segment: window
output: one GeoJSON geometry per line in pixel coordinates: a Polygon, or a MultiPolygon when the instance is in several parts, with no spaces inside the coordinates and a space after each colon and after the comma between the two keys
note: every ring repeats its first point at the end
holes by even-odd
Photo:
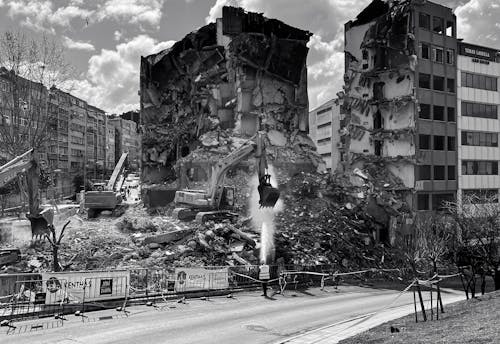
{"type": "Polygon", "coordinates": [[[419,27],[422,28],[429,30],[430,30],[430,15],[423,13],[419,13],[419,27]]]}
{"type": "Polygon", "coordinates": [[[446,91],[451,93],[455,93],[455,80],[452,78],[447,78],[446,85],[446,91]]]}
{"type": "Polygon", "coordinates": [[[333,108],[331,107],[327,107],[327,108],[320,110],[317,112],[317,115],[320,115],[329,111],[333,108]]]}
{"type": "Polygon", "coordinates": [[[445,32],[446,36],[453,37],[454,35],[454,25],[453,21],[448,21],[447,19],[446,24],[445,32]]]}
{"type": "Polygon", "coordinates": [[[420,109],[419,113],[419,117],[423,119],[431,119],[431,115],[430,106],[429,104],[419,104],[420,109]]]}
{"type": "Polygon", "coordinates": [[[454,50],[452,49],[447,49],[446,52],[446,63],[452,65],[454,64],[454,50]]]}
{"type": "Polygon", "coordinates": [[[451,122],[455,122],[455,108],[451,107],[448,107],[447,110],[447,121],[451,122]]]}
{"type": "Polygon", "coordinates": [[[419,73],[419,87],[422,88],[431,89],[430,82],[431,79],[429,74],[421,73],[419,73]]]}
{"type": "Polygon", "coordinates": [[[434,168],[434,180],[445,180],[445,166],[439,165],[435,165],[434,168]]]}
{"type": "Polygon", "coordinates": [[[498,175],[498,161],[474,160],[462,160],[462,175],[498,175]]]}
{"type": "Polygon", "coordinates": [[[318,146],[321,146],[329,144],[331,142],[331,138],[323,138],[325,139],[321,139],[317,141],[318,146]]]}
{"type": "Polygon", "coordinates": [[[433,61],[439,63],[443,63],[444,57],[443,49],[438,47],[434,47],[433,50],[433,61]]]}
{"type": "Polygon", "coordinates": [[[448,165],[448,180],[456,180],[455,166],[454,165],[450,165],[449,167],[448,165]]]}
{"type": "Polygon", "coordinates": [[[462,109],[461,112],[463,116],[486,118],[497,119],[498,116],[497,113],[498,110],[497,105],[489,104],[482,104],[478,103],[466,102],[462,101],[461,105],[462,109]]]}
{"type": "Polygon", "coordinates": [[[493,91],[497,91],[497,78],[488,76],[470,73],[463,72],[461,73],[462,87],[469,87],[487,90],[493,91]]]}
{"type": "Polygon", "coordinates": [[[428,150],[431,149],[431,143],[430,145],[431,137],[430,135],[426,135],[420,134],[419,137],[419,148],[424,150],[428,150]]]}
{"type": "Polygon", "coordinates": [[[444,22],[443,18],[439,17],[433,17],[433,30],[434,32],[439,34],[443,34],[444,26],[444,22]]]}
{"type": "Polygon", "coordinates": [[[444,136],[440,136],[436,135],[435,137],[434,135],[434,150],[443,150],[445,149],[444,144],[445,146],[445,138],[444,136]]]}
{"type": "Polygon", "coordinates": [[[435,210],[440,211],[445,210],[446,204],[447,202],[451,202],[455,199],[454,194],[433,194],[432,197],[432,210],[435,210]]]}
{"type": "Polygon", "coordinates": [[[447,139],[447,150],[450,151],[455,151],[456,149],[456,140],[455,136],[448,136],[447,139]]]}
{"type": "Polygon", "coordinates": [[[418,165],[419,171],[419,180],[431,180],[431,166],[429,165],[420,165],[419,167],[418,165]]]}
{"type": "Polygon", "coordinates": [[[417,194],[417,209],[420,210],[429,210],[429,194],[417,194]]]}
{"type": "Polygon", "coordinates": [[[423,59],[429,59],[430,57],[430,45],[426,43],[419,43],[419,44],[420,57],[423,59]]]}
{"type": "Polygon", "coordinates": [[[441,106],[434,105],[433,108],[433,118],[434,120],[443,121],[445,120],[444,115],[444,108],[445,107],[441,106]]]}
{"type": "Polygon", "coordinates": [[[498,147],[498,133],[488,132],[480,132],[466,131],[462,131],[461,133],[462,145],[471,146],[481,146],[494,147],[498,147]]]}
{"type": "Polygon", "coordinates": [[[433,89],[436,90],[440,91],[444,91],[444,77],[434,75],[433,78],[433,89]]]}

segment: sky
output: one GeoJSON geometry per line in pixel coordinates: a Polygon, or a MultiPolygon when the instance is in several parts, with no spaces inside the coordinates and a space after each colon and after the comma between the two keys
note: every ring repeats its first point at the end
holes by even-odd
{"type": "MultiPolygon", "coordinates": [[[[309,42],[308,67],[308,85],[310,108],[314,108],[331,99],[341,90],[344,69],[343,42],[343,24],[354,17],[372,0],[91,0],[0,0],[0,32],[22,30],[28,35],[36,36],[44,32],[65,46],[68,60],[75,66],[76,72],[72,85],[71,93],[110,113],[119,113],[139,108],[138,101],[140,57],[155,53],[167,48],[190,32],[220,17],[223,5],[241,6],[247,10],[263,13],[268,17],[279,19],[291,25],[314,33],[309,42]]],[[[500,49],[500,0],[433,0],[453,9],[457,17],[458,36],[468,42],[500,49]]]]}

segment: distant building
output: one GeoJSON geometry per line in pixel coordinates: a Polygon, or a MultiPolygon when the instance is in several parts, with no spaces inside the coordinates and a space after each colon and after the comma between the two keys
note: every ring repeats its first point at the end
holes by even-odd
{"type": "Polygon", "coordinates": [[[120,117],[110,118],[109,121],[115,128],[115,161],[117,162],[123,152],[128,152],[128,167],[132,170],[138,170],[140,167],[141,152],[140,145],[140,136],[138,132],[137,124],[133,121],[124,119],[120,117]]]}
{"type": "Polygon", "coordinates": [[[326,168],[332,173],[336,171],[339,167],[339,161],[344,150],[340,141],[340,105],[338,99],[332,99],[309,112],[309,135],[315,144],[318,152],[323,158],[326,164],[326,168]]]}
{"type": "Polygon", "coordinates": [[[497,81],[500,76],[500,54],[499,50],[458,41],[457,105],[458,145],[458,196],[471,195],[480,197],[485,196],[495,200],[498,204],[498,195],[500,187],[500,179],[498,165],[500,158],[499,138],[500,128],[498,109],[500,102],[500,95],[497,81]]]}
{"type": "MultiPolygon", "coordinates": [[[[23,134],[28,139],[41,131],[45,132],[39,144],[33,142],[26,144],[26,148],[33,146],[38,154],[41,163],[47,166],[55,185],[54,189],[57,196],[67,196],[72,194],[74,190],[73,181],[76,176],[81,176],[90,181],[101,181],[109,178],[121,153],[125,151],[129,152],[130,168],[139,169],[140,147],[140,141],[136,122],[130,120],[108,116],[105,111],[89,104],[83,100],[71,94],[54,87],[48,90],[43,85],[12,74],[4,68],[0,68],[0,126],[8,131],[17,128],[25,128],[23,134]],[[11,90],[14,76],[18,84],[20,110],[15,114],[11,90]]],[[[7,159],[11,158],[7,153],[0,153],[0,158],[7,159]]]]}

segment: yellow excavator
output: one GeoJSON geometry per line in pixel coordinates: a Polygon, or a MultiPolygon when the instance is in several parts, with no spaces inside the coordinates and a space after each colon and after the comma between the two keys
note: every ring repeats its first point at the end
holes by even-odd
{"type": "Polygon", "coordinates": [[[29,213],[26,217],[30,220],[32,233],[33,237],[38,237],[48,233],[48,223],[44,216],[41,213],[39,195],[39,176],[40,170],[35,155],[34,149],[30,149],[30,150],[21,155],[18,156],[0,167],[0,187],[4,186],[19,176],[22,178],[21,184],[21,192],[25,191],[28,197],[29,213]]]}
{"type": "Polygon", "coordinates": [[[226,172],[230,169],[249,156],[253,154],[256,159],[256,165],[259,181],[258,190],[260,198],[259,203],[261,207],[274,207],[280,195],[279,190],[273,187],[270,182],[270,176],[267,172],[268,167],[266,158],[264,137],[265,133],[259,132],[240,147],[223,159],[217,162],[213,168],[208,190],[182,190],[176,191],[174,202],[176,207],[173,212],[173,217],[182,220],[191,220],[195,219],[196,222],[203,223],[210,220],[215,221],[221,221],[226,219],[235,220],[239,214],[234,213],[235,187],[225,186],[222,185],[226,172]]]}

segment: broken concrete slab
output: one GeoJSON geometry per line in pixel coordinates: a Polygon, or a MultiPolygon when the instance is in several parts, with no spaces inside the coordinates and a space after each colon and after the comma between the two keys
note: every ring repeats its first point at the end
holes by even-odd
{"type": "Polygon", "coordinates": [[[275,130],[269,130],[267,134],[267,136],[269,140],[271,145],[283,147],[284,146],[287,144],[287,140],[286,136],[282,132],[275,130]]]}
{"type": "Polygon", "coordinates": [[[182,239],[191,234],[192,234],[193,230],[189,228],[185,228],[187,229],[182,229],[170,232],[152,236],[146,237],[143,242],[144,244],[148,245],[152,243],[159,244],[165,244],[182,239]]]}

